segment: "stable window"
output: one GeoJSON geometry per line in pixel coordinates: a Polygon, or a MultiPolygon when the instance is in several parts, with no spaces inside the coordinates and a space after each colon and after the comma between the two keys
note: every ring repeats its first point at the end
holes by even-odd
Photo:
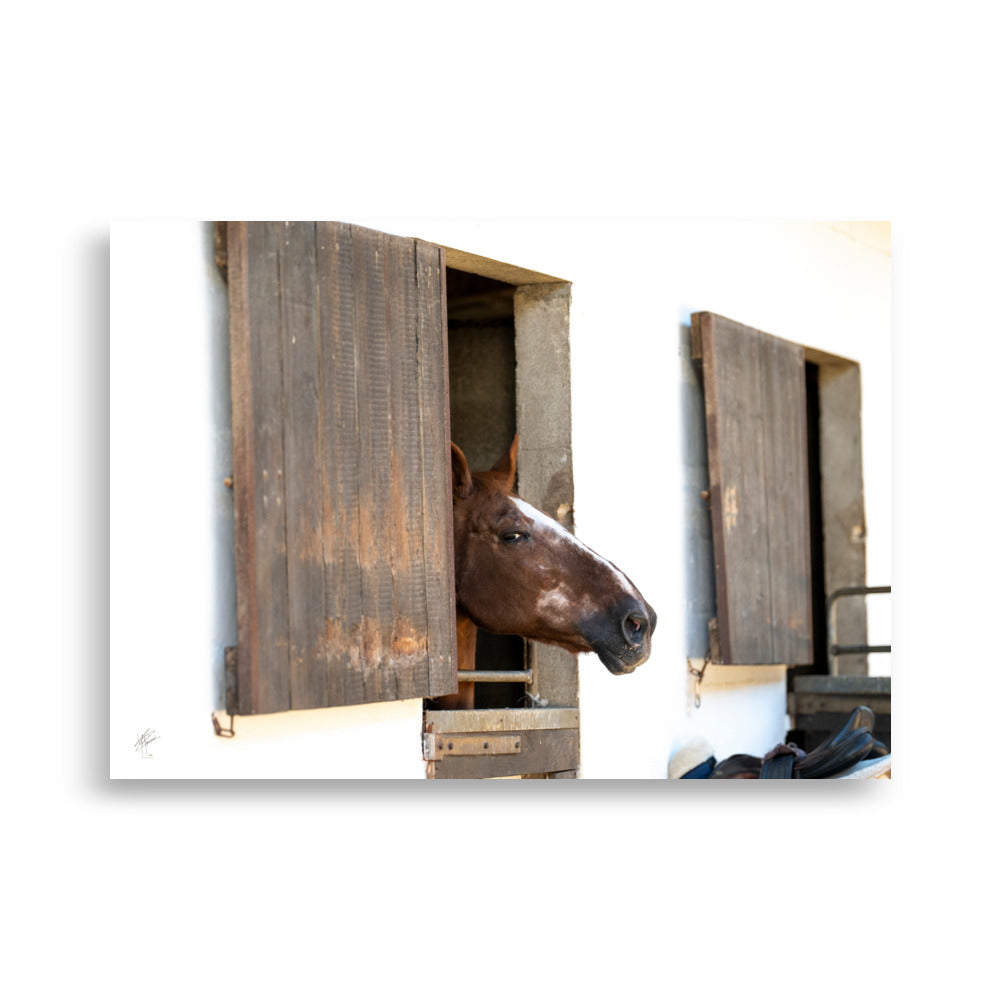
{"type": "MultiPolygon", "coordinates": [[[[843,587],[865,584],[865,536],[860,444],[860,371],[857,363],[793,343],[713,313],[703,312],[692,315],[691,354],[702,370],[709,479],[708,497],[715,576],[716,618],[709,623],[710,660],[717,663],[778,664],[835,672],[826,655],[825,596],[843,587]]],[[[867,629],[863,603],[858,602],[845,618],[845,629],[862,638],[867,629]]],[[[867,673],[867,660],[856,655],[838,664],[840,673],[867,673]]]]}
{"type": "MultiPolygon", "coordinates": [[[[452,435],[475,466],[489,466],[519,433],[518,493],[571,529],[573,497],[569,381],[569,284],[557,278],[458,251],[340,223],[229,223],[216,225],[217,251],[229,285],[238,646],[227,652],[227,711],[254,714],[444,695],[457,690],[450,445],[452,435]]],[[[473,711],[425,711],[423,749],[429,777],[574,776],[579,760],[577,658],[563,650],[512,638],[482,635],[475,670],[483,674],[473,711]],[[485,681],[500,672],[519,675],[506,684],[485,681]]]]}
{"type": "MultiPolygon", "coordinates": [[[[506,450],[516,432],[520,439],[516,491],[572,531],[573,495],[569,350],[570,284],[559,278],[448,248],[446,259],[451,434],[475,469],[489,468],[506,450]]],[[[440,711],[429,705],[424,714],[424,750],[429,778],[575,777],[579,762],[579,707],[577,657],[565,650],[509,636],[478,632],[475,672],[483,678],[475,684],[475,709],[440,711]]]]}

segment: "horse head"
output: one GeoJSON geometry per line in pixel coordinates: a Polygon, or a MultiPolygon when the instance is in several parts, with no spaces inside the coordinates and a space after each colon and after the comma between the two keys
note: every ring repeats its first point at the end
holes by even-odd
{"type": "Polygon", "coordinates": [[[463,452],[452,443],[456,597],[457,612],[478,627],[494,633],[518,635],[578,652],[595,652],[611,674],[628,674],[648,659],[657,615],[622,571],[583,544],[563,526],[513,493],[518,445],[516,436],[508,451],[488,472],[471,473],[463,452]]]}

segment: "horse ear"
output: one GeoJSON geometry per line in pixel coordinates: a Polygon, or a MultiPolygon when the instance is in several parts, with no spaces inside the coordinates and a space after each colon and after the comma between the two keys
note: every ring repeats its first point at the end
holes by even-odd
{"type": "Polygon", "coordinates": [[[509,493],[513,491],[516,472],[517,457],[519,442],[519,436],[515,435],[507,453],[498,460],[491,470],[502,476],[505,482],[505,491],[509,493]]]}
{"type": "Polygon", "coordinates": [[[451,446],[452,464],[453,499],[464,499],[471,495],[473,488],[472,477],[465,455],[453,442],[451,446]]]}

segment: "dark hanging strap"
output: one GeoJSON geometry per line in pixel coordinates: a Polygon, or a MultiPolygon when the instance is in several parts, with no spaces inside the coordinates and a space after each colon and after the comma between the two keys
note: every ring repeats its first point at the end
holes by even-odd
{"type": "Polygon", "coordinates": [[[781,744],[777,745],[763,757],[759,779],[788,779],[798,777],[793,772],[795,762],[804,757],[805,753],[794,744],[781,744]]]}

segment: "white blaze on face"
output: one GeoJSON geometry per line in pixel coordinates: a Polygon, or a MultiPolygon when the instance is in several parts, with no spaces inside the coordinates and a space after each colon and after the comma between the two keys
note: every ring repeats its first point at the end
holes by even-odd
{"type": "Polygon", "coordinates": [[[553,620],[566,619],[572,612],[583,613],[590,613],[596,610],[592,601],[588,596],[582,600],[577,596],[573,595],[572,590],[564,583],[560,583],[557,587],[548,590],[539,595],[538,601],[536,606],[537,612],[547,620],[553,620]]]}
{"type": "MultiPolygon", "coordinates": [[[[551,538],[562,544],[566,544],[584,553],[590,558],[607,569],[615,579],[624,594],[640,599],[635,588],[620,570],[586,545],[555,520],[518,497],[511,497],[512,501],[529,523],[529,533],[551,538]]],[[[571,584],[561,582],[558,586],[540,595],[538,610],[565,613],[573,609],[577,611],[581,610],[572,592],[571,584]]]]}

